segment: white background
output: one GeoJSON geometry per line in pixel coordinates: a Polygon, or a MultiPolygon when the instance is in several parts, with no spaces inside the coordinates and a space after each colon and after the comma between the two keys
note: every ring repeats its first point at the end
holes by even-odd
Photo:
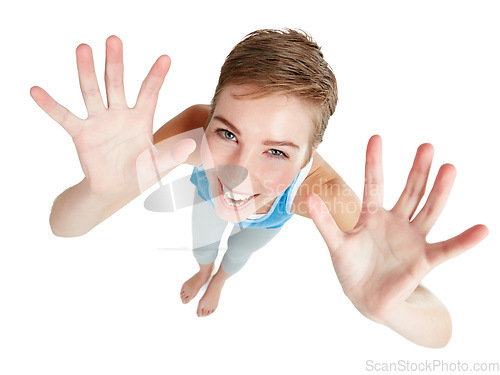
{"type": "Polygon", "coordinates": [[[366,360],[381,362],[404,360],[419,362],[436,359],[452,362],[500,362],[498,354],[500,308],[497,289],[500,284],[498,224],[498,138],[500,93],[499,16],[495,1],[308,1],[188,2],[174,1],[71,1],[11,2],[2,8],[0,78],[2,228],[0,242],[0,374],[305,374],[367,373],[366,360]],[[324,243],[310,220],[294,217],[278,238],[254,255],[245,268],[226,283],[217,312],[207,318],[196,317],[199,297],[184,306],[179,297],[180,285],[198,269],[190,250],[190,213],[187,208],[174,214],[148,212],[143,208],[144,194],[82,238],[55,238],[47,222],[53,198],[83,177],[70,136],[36,106],[29,95],[30,87],[37,84],[80,117],[87,117],[78,85],[74,50],[82,42],[93,47],[99,81],[103,83],[105,38],[116,33],[124,42],[126,93],[132,107],[143,78],[157,57],[168,53],[174,61],[159,98],[155,129],[191,104],[209,103],[224,59],[234,45],[253,29],[297,27],[308,31],[321,46],[336,75],[341,99],[319,151],[360,196],[362,192],[365,146],[372,133],[383,136],[386,208],[392,207],[403,187],[418,144],[430,142],[436,147],[430,182],[434,180],[441,163],[453,163],[459,171],[447,207],[428,238],[429,242],[447,239],[480,222],[490,228],[490,236],[475,248],[437,268],[422,281],[448,306],[455,328],[449,345],[442,349],[425,349],[362,317],[342,293],[324,243]]]}

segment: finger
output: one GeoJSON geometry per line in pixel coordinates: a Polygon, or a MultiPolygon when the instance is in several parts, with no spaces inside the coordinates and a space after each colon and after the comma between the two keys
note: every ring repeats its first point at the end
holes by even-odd
{"type": "Polygon", "coordinates": [[[424,206],[412,222],[413,225],[417,227],[420,231],[426,235],[429,233],[445,206],[447,200],[451,191],[456,174],[456,170],[454,166],[450,164],[444,164],[439,171],[432,189],[424,206]]]}
{"type": "Polygon", "coordinates": [[[338,227],[336,223],[323,200],[317,195],[315,193],[311,193],[306,198],[307,206],[312,219],[330,250],[331,253],[338,248],[343,241],[345,235],[338,227]]]}
{"type": "Polygon", "coordinates": [[[143,82],[139,93],[135,108],[148,114],[153,117],[157,102],[159,91],[163,83],[165,77],[170,67],[171,62],[169,57],[165,55],[161,55],[157,60],[151,69],[149,73],[143,82]]]}
{"type": "Polygon", "coordinates": [[[440,264],[449,259],[458,255],[475,246],[487,236],[489,232],[487,227],[483,225],[476,225],[457,236],[445,241],[429,245],[426,256],[429,264],[432,268],[440,264]]]}
{"type": "Polygon", "coordinates": [[[162,146],[162,143],[153,145],[139,154],[136,161],[137,180],[139,189],[141,193],[147,190],[153,184],[159,181],[167,171],[177,166],[186,160],[189,155],[196,149],[196,142],[192,139],[183,139],[175,144],[174,146],[163,149],[163,145],[167,145],[166,140],[162,146]],[[160,147],[159,150],[156,146],[160,147]]]}
{"type": "Polygon", "coordinates": [[[77,65],[80,85],[84,101],[89,115],[103,111],[105,108],[99,88],[95,71],[93,57],[91,48],[87,44],[82,44],[77,47],[76,53],[77,59],[77,65]]]}
{"type": "Polygon", "coordinates": [[[107,97],[108,108],[128,108],[126,102],[123,79],[124,70],[123,59],[123,46],[121,40],[116,36],[110,36],[106,42],[106,53],[105,76],[105,81],[107,97]]]}
{"type": "Polygon", "coordinates": [[[399,199],[391,211],[398,212],[400,215],[409,219],[413,216],[424,194],[431,165],[434,151],[431,144],[423,144],[418,148],[413,165],[408,177],[406,185],[399,199]]]}
{"type": "Polygon", "coordinates": [[[373,212],[382,207],[383,205],[383,180],[382,157],[382,141],[380,135],[375,135],[370,138],[368,144],[366,154],[365,177],[365,181],[363,197],[362,212],[373,212]]]}
{"type": "Polygon", "coordinates": [[[64,107],[58,103],[45,91],[39,87],[35,86],[31,88],[30,93],[35,102],[39,105],[42,110],[47,113],[50,117],[61,125],[72,137],[76,135],[80,129],[81,119],[80,119],[74,115],[64,107]]]}

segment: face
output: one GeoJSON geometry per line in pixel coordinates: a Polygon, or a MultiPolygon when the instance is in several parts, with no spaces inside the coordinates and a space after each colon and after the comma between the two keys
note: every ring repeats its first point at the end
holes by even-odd
{"type": "Polygon", "coordinates": [[[311,108],[301,100],[291,96],[279,95],[255,99],[234,98],[234,94],[244,94],[253,88],[249,86],[228,86],[221,92],[212,118],[206,129],[201,148],[201,155],[209,183],[216,211],[222,219],[234,223],[242,221],[253,213],[266,213],[278,195],[286,190],[305,163],[308,156],[310,138],[313,128],[313,113],[311,108]]]}

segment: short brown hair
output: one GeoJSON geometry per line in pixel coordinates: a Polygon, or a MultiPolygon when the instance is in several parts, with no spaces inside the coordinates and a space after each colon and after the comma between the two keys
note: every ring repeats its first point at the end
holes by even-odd
{"type": "Polygon", "coordinates": [[[218,83],[211,104],[211,110],[207,124],[211,121],[219,95],[224,88],[232,84],[241,85],[246,84],[255,85],[258,89],[245,97],[256,98],[280,94],[293,95],[302,100],[311,103],[317,112],[313,133],[311,137],[311,145],[317,146],[322,140],[330,116],[334,113],[338,98],[336,79],[329,65],[324,59],[321,49],[311,36],[301,30],[285,29],[281,30],[271,29],[261,29],[249,34],[235,46],[227,57],[222,67],[218,83]]]}

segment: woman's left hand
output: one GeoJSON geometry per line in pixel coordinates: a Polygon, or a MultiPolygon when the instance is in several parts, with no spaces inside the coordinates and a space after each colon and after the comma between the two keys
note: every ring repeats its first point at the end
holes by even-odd
{"type": "Polygon", "coordinates": [[[323,201],[315,194],[308,195],[308,205],[311,216],[325,241],[329,249],[334,267],[344,292],[362,314],[375,321],[386,322],[404,303],[417,287],[425,275],[438,265],[474,246],[487,236],[489,230],[483,225],[476,225],[457,236],[442,242],[434,243],[426,243],[426,237],[435,223],[443,209],[451,190],[456,173],[455,166],[448,164],[443,165],[440,169],[426,203],[419,213],[412,219],[418,205],[424,194],[433,154],[433,147],[429,144],[422,144],[418,150],[404,190],[395,206],[389,212],[383,208],[382,144],[380,136],[371,137],[367,147],[364,194],[360,218],[353,230],[345,233],[339,229],[323,201]]]}

